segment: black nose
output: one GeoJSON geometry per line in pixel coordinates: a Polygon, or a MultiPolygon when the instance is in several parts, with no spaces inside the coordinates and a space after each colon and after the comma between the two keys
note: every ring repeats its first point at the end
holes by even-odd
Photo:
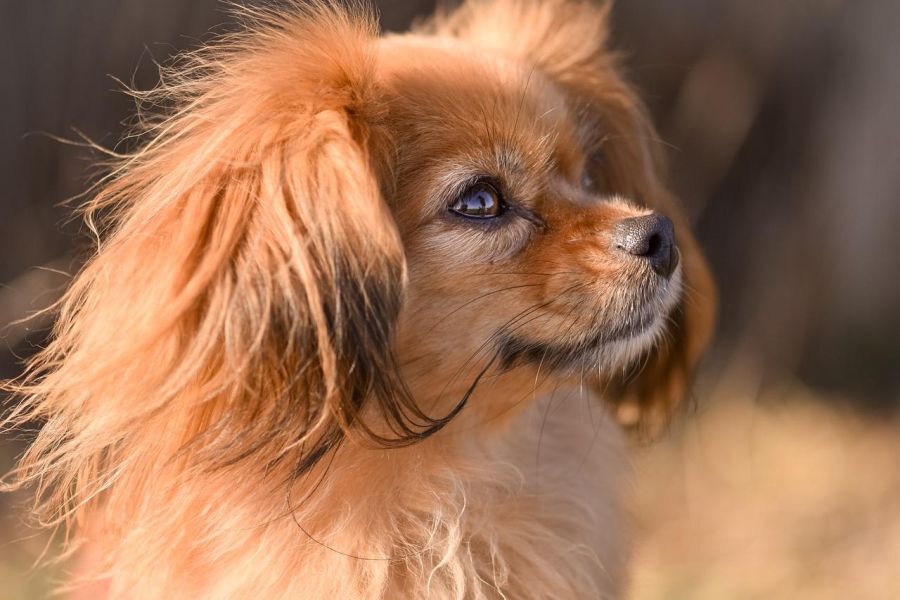
{"type": "Polygon", "coordinates": [[[632,255],[646,259],[655,272],[664,277],[669,277],[677,265],[678,261],[678,253],[675,245],[674,228],[670,219],[662,215],[654,213],[649,215],[624,219],[615,224],[614,230],[613,241],[615,247],[632,255]]]}

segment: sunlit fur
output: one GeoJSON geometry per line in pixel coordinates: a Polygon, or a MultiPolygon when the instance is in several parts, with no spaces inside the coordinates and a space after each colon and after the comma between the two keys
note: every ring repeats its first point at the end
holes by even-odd
{"type": "Polygon", "coordinates": [[[366,9],[304,3],[244,12],[246,30],[180,60],[165,72],[158,89],[140,95],[143,145],[119,160],[84,211],[100,242],[60,305],[53,340],[12,387],[19,397],[6,426],[45,421],[11,481],[37,488],[36,514],[47,524],[67,524],[73,549],[84,538],[90,553],[77,574],[117,598],[591,598],[620,596],[626,582],[628,539],[622,503],[627,462],[621,433],[606,407],[642,424],[666,417],[681,397],[711,328],[714,294],[702,257],[663,182],[655,134],[606,45],[606,7],[572,0],[470,2],[406,35],[379,37],[366,9]],[[675,221],[681,262],[670,278],[658,277],[640,260],[612,247],[614,223],[655,209],[675,221]],[[499,188],[510,208],[497,220],[474,222],[447,209],[469,184],[486,178],[499,188]]]}

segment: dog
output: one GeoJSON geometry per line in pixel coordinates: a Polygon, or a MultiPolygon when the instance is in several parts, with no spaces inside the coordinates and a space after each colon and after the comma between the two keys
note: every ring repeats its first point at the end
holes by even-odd
{"type": "Polygon", "coordinates": [[[41,523],[66,526],[70,550],[85,556],[75,580],[91,582],[108,598],[496,599],[617,598],[626,590],[629,541],[626,513],[628,469],[626,426],[650,431],[679,405],[712,331],[715,295],[708,268],[677,202],[665,186],[660,146],[649,119],[608,44],[608,6],[580,0],[472,0],[418,25],[411,33],[379,37],[373,12],[364,6],[292,2],[273,8],[242,9],[245,28],[174,62],[155,90],[138,94],[142,141],[135,151],[118,158],[83,210],[99,245],[60,303],[53,338],[11,387],[19,399],[6,424],[44,423],[14,474],[14,485],[34,485],[41,523]]]}

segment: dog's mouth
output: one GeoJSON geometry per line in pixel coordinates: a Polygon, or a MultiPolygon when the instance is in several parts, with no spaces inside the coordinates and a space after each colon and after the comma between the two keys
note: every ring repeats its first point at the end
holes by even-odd
{"type": "Polygon", "coordinates": [[[641,306],[637,311],[629,313],[620,321],[591,329],[577,337],[570,332],[558,340],[533,340],[524,335],[500,332],[497,336],[497,351],[501,366],[508,369],[527,364],[538,366],[544,370],[577,370],[591,368],[611,369],[631,362],[643,354],[657,342],[665,330],[670,314],[677,308],[681,295],[681,278],[679,269],[671,279],[659,287],[641,306]]]}

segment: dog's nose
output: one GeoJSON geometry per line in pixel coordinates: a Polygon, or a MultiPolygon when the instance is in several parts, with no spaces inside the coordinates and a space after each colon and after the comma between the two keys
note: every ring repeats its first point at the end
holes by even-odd
{"type": "Polygon", "coordinates": [[[662,215],[654,213],[646,216],[628,218],[621,220],[614,226],[613,243],[616,248],[627,253],[647,260],[654,271],[664,277],[669,277],[677,266],[678,260],[678,254],[675,244],[674,228],[670,219],[662,215]]]}

